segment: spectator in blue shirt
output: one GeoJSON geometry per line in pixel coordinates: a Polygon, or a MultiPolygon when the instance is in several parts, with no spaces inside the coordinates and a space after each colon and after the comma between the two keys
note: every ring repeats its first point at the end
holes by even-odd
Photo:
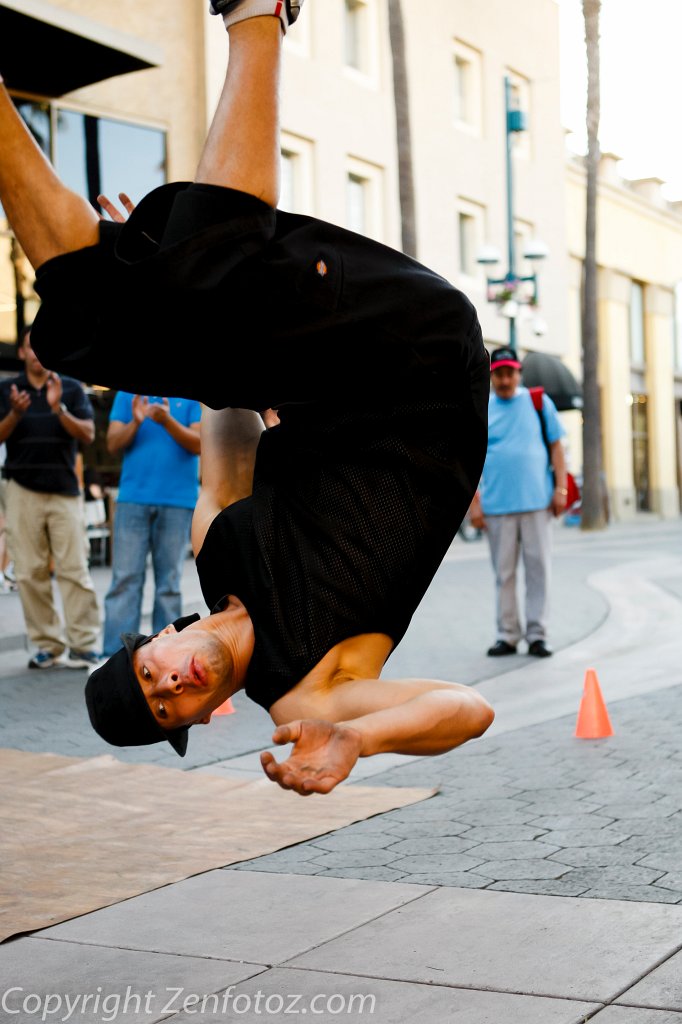
{"type": "Polygon", "coordinates": [[[521,386],[521,364],[514,349],[502,348],[493,353],[491,359],[492,392],[489,400],[488,447],[480,488],[472,504],[470,517],[473,526],[487,530],[496,582],[497,608],[497,640],[486,653],[492,657],[516,654],[518,642],[525,636],[529,655],[548,658],[552,653],[546,642],[549,587],[551,567],[551,520],[565,511],[567,494],[565,457],[561,438],[564,432],[553,402],[543,394],[542,412],[551,454],[551,466],[539,419],[529,390],[521,386]],[[526,583],[525,628],[521,625],[517,603],[516,574],[520,552],[523,557],[526,583]]]}
{"type": "Polygon", "coordinates": [[[120,634],[139,631],[147,555],[151,552],[155,583],[155,592],[152,616],[152,632],[158,632],[182,615],[181,579],[183,562],[188,549],[192,513],[197,502],[201,407],[198,402],[179,398],[151,397],[119,392],[113,403],[107,437],[108,450],[112,453],[123,450],[123,462],[114,524],[112,581],[106,597],[103,655],[108,657],[120,648],[120,634]]]}

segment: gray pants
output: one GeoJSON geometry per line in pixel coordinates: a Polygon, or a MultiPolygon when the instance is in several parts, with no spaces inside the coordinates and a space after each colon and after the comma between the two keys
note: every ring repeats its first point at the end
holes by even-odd
{"type": "Polygon", "coordinates": [[[524,635],[518,615],[516,576],[520,550],[523,556],[526,585],[525,611],[526,615],[525,637],[528,643],[545,639],[549,602],[549,590],[551,570],[551,532],[552,512],[546,508],[538,511],[486,517],[487,531],[496,580],[497,618],[497,638],[515,646],[524,635]]]}

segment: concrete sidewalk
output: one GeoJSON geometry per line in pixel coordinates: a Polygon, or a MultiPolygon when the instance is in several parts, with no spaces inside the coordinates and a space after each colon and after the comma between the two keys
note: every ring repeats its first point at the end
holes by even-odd
{"type": "MultiPolygon", "coordinates": [[[[484,739],[436,759],[376,758],[361,763],[351,779],[366,778],[379,785],[439,785],[438,796],[260,859],[200,875],[0,947],[0,1019],[20,1023],[45,1019],[78,1021],[174,1022],[279,1021],[304,1012],[322,1021],[437,1022],[453,1019],[466,1024],[572,1024],[592,1018],[600,1024],[682,1024],[682,643],[682,530],[679,523],[616,527],[597,537],[565,531],[557,537],[557,619],[553,635],[568,638],[546,663],[512,657],[495,678],[482,678],[481,640],[490,630],[489,586],[467,593],[470,617],[457,622],[458,641],[476,649],[462,657],[465,673],[496,705],[497,722],[484,739]],[[584,669],[596,666],[617,734],[605,741],[577,741],[572,736],[584,669]]],[[[41,673],[43,741],[27,727],[20,701],[40,685],[13,664],[23,651],[6,654],[3,688],[15,716],[14,731],[0,727],[1,744],[74,753],[44,727],[53,721],[50,691],[58,690],[66,736],[78,745],[84,728],[72,699],[81,686],[70,672],[41,673]]],[[[396,673],[419,657],[430,665],[452,657],[442,647],[444,595],[452,596],[451,569],[462,580],[483,578],[484,547],[456,545],[436,582],[428,603],[392,661],[396,673]]],[[[193,764],[196,771],[252,774],[270,726],[239,700],[239,714],[216,724],[219,743],[198,748],[193,764]]]]}

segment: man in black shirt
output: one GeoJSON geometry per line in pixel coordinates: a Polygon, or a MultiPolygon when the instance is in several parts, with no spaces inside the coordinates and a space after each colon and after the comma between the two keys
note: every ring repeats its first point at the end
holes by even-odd
{"type": "Polygon", "coordinates": [[[7,455],[4,471],[9,481],[7,491],[7,531],[15,565],[16,578],[29,637],[37,649],[27,665],[33,669],[48,668],[58,664],[76,668],[94,667],[97,663],[96,645],[100,626],[96,598],[88,568],[83,511],[75,465],[78,443],[91,443],[95,436],[92,408],[79,382],[46,370],[32,349],[30,328],[25,329],[17,349],[25,365],[25,373],[0,385],[0,443],[6,441],[7,455]],[[49,565],[53,558],[64,607],[65,626],[63,630],[53,599],[49,565]]]}
{"type": "Polygon", "coordinates": [[[180,394],[210,404],[202,423],[202,490],[193,522],[193,543],[204,594],[212,614],[199,621],[180,620],[153,637],[126,635],[123,649],[90,677],[86,693],[91,720],[100,734],[116,745],[167,740],[183,755],[189,726],[206,721],[221,702],[241,688],[268,709],[276,725],[274,742],[295,744],[284,763],[262,754],[263,769],[272,780],[303,795],[328,792],[349,773],[358,758],[385,751],[436,755],[483,733],[494,717],[487,703],[472,689],[432,680],[380,680],[382,666],[404,632],[466,512],[479,478],[485,452],[489,368],[474,310],[465,298],[435,274],[402,255],[337,227],[277,211],[279,154],[278,91],[282,33],[298,15],[299,2],[269,0],[213,0],[225,13],[231,49],[226,83],[193,184],[163,187],[144,199],[125,224],[102,225],[86,203],[63,188],[19,124],[8,100],[0,94],[0,134],[8,141],[0,157],[0,193],[12,224],[34,266],[43,305],[36,323],[36,342],[57,368],[130,391],[180,394]],[[190,336],[212,339],[195,365],[179,365],[173,355],[190,336]],[[281,423],[264,433],[256,411],[276,406],[281,423]],[[100,310],[101,281],[122,300],[100,310]],[[69,317],[71,334],[56,329],[69,317]]]}

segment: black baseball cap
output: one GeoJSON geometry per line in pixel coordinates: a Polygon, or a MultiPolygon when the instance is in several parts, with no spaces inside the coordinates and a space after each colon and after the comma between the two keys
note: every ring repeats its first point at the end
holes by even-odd
{"type": "Polygon", "coordinates": [[[491,356],[490,365],[491,373],[495,368],[507,366],[518,369],[522,369],[522,364],[518,357],[516,350],[510,347],[505,347],[495,350],[491,356]]]}
{"type": "MultiPolygon", "coordinates": [[[[96,732],[109,743],[116,746],[145,745],[167,740],[180,756],[184,756],[187,748],[189,727],[185,726],[172,730],[164,730],[157,721],[148,704],[133,668],[133,653],[153,639],[156,634],[150,635],[127,633],[120,636],[124,646],[91,674],[85,688],[85,699],[91,723],[96,732]]],[[[177,632],[201,618],[197,613],[177,619],[173,624],[177,632]]]]}

